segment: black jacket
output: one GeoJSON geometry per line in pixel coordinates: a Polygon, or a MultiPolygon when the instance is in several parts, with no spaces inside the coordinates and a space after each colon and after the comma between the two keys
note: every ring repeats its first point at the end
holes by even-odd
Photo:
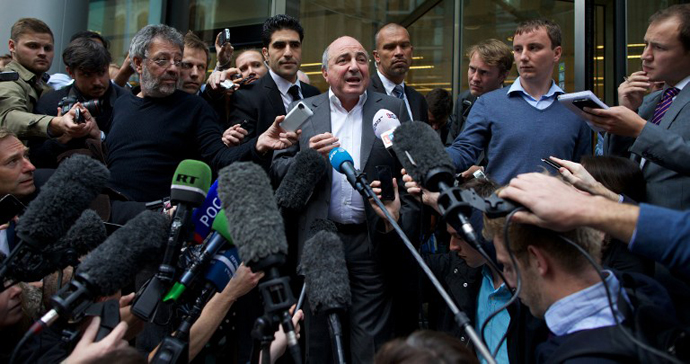
{"type": "MultiPolygon", "coordinates": [[[[423,95],[410,86],[405,85],[404,90],[412,112],[412,120],[428,122],[428,105],[423,95]]],[[[377,92],[386,94],[386,91],[381,80],[376,72],[374,72],[368,89],[369,92],[377,92]]]]}

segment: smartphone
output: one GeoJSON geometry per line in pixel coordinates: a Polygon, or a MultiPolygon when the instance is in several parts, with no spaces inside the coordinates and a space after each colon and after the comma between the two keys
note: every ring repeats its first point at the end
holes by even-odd
{"type": "Polygon", "coordinates": [[[0,224],[6,224],[16,216],[22,213],[25,209],[25,205],[23,204],[15,197],[12,195],[8,194],[0,199],[0,224]]]}
{"type": "Polygon", "coordinates": [[[280,125],[283,129],[289,132],[293,132],[297,131],[306,120],[313,115],[313,111],[307,106],[303,102],[299,102],[286,116],[284,120],[280,125]]]}
{"type": "Polygon", "coordinates": [[[395,198],[395,193],[393,183],[393,179],[392,172],[390,166],[386,165],[377,165],[376,167],[378,175],[378,179],[381,183],[381,201],[393,201],[395,198]]]}
{"type": "Polygon", "coordinates": [[[219,41],[219,43],[221,46],[221,47],[225,45],[230,42],[230,30],[229,28],[225,28],[221,33],[219,41]]]}
{"type": "Polygon", "coordinates": [[[581,99],[577,99],[572,101],[572,104],[582,110],[583,110],[584,107],[588,107],[594,109],[599,109],[602,107],[596,103],[596,102],[589,98],[583,98],[581,99]]]}
{"type": "Polygon", "coordinates": [[[562,166],[559,164],[553,161],[548,158],[542,158],[541,161],[558,171],[559,171],[562,166]]]}

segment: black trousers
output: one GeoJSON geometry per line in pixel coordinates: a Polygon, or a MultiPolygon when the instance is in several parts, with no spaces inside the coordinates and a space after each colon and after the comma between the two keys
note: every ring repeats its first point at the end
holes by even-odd
{"type": "MultiPolygon", "coordinates": [[[[343,329],[344,343],[347,363],[372,363],[376,351],[385,343],[392,338],[391,307],[391,300],[390,293],[384,283],[383,273],[373,253],[373,248],[366,229],[366,225],[362,223],[363,229],[339,228],[338,234],[343,242],[349,276],[352,301],[351,308],[345,313],[339,315],[343,329]]],[[[314,315],[309,308],[307,299],[305,303],[306,362],[317,364],[333,362],[333,350],[326,316],[322,314],[314,315]]]]}

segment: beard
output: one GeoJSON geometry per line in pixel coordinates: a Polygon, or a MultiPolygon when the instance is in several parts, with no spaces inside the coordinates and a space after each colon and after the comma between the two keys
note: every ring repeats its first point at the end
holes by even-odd
{"type": "Polygon", "coordinates": [[[162,84],[162,80],[172,79],[172,77],[166,74],[164,74],[158,78],[154,76],[149,72],[148,67],[142,67],[141,82],[141,88],[148,96],[159,97],[164,97],[173,94],[176,89],[181,87],[182,83],[182,79],[178,77],[174,85],[166,84],[162,84]]]}

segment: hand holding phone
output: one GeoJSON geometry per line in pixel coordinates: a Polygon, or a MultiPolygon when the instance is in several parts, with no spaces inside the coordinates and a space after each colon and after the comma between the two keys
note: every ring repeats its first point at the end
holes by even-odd
{"type": "Polygon", "coordinates": [[[561,165],[553,161],[549,158],[541,158],[542,163],[543,162],[550,167],[554,168],[556,171],[560,171],[561,165]]]}
{"type": "Polygon", "coordinates": [[[300,101],[286,116],[284,120],[280,125],[283,129],[289,132],[293,132],[297,131],[306,120],[313,115],[313,111],[303,102],[300,101]]]}

